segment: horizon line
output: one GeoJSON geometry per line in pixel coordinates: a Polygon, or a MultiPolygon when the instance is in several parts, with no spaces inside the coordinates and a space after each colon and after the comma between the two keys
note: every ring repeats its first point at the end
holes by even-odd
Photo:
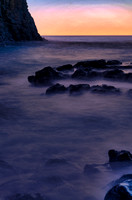
{"type": "Polygon", "coordinates": [[[72,37],[77,36],[87,36],[85,37],[90,36],[96,36],[94,37],[98,36],[102,36],[100,37],[107,36],[105,37],[110,36],[114,36],[112,37],[118,36],[116,37],[122,36],[126,36],[124,37],[128,36],[132,36],[132,35],[42,35],[44,34],[40,35],[45,37],[46,36],[74,36],[72,37]]]}

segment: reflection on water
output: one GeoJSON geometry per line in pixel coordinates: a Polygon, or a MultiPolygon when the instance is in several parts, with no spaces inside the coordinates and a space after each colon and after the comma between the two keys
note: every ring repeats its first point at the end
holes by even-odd
{"type": "MultiPolygon", "coordinates": [[[[32,87],[27,81],[27,76],[48,65],[57,66],[67,63],[74,63],[79,60],[104,58],[107,59],[117,59],[130,62],[131,58],[132,49],[113,49],[93,48],[89,47],[85,48],[81,45],[79,49],[69,46],[65,47],[49,43],[45,44],[39,43],[32,44],[28,43],[15,46],[0,47],[0,68],[1,82],[6,84],[0,85],[0,124],[1,128],[0,139],[1,152],[0,150],[0,160],[6,161],[8,167],[4,167],[0,161],[0,187],[1,197],[19,192],[24,193],[35,193],[39,192],[52,200],[102,200],[109,187],[108,183],[126,173],[132,173],[131,168],[112,171],[108,166],[103,164],[108,163],[108,158],[107,153],[109,149],[114,148],[118,150],[125,149],[132,152],[131,141],[132,137],[131,135],[132,125],[131,121],[132,113],[132,100],[126,95],[126,91],[131,88],[131,84],[115,82],[101,81],[97,80],[89,83],[91,85],[107,83],[109,85],[113,85],[122,89],[123,93],[119,96],[111,95],[103,95],[87,93],[81,96],[57,95],[50,97],[44,96],[45,88],[41,87],[32,87]],[[89,166],[87,173],[84,173],[85,164],[89,166]]],[[[61,81],[66,85],[71,84],[71,80],[61,81]]]]}

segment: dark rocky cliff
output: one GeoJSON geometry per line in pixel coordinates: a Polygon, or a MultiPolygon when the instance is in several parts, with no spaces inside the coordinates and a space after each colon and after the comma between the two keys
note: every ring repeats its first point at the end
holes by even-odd
{"type": "Polygon", "coordinates": [[[28,10],[28,8],[26,0],[0,0],[0,42],[5,41],[25,41],[38,40],[42,40],[42,39],[38,32],[33,19],[30,14],[28,10]]]}

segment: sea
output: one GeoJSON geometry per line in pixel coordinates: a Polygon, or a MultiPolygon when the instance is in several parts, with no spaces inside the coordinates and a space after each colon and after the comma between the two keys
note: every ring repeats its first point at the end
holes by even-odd
{"type": "MultiPolygon", "coordinates": [[[[28,82],[27,77],[35,74],[36,71],[48,66],[55,67],[67,64],[75,64],[80,61],[93,59],[120,60],[125,65],[132,64],[132,36],[44,36],[47,42],[26,42],[3,44],[0,47],[0,200],[5,200],[6,198],[16,194],[29,194],[33,196],[37,193],[41,194],[45,200],[103,200],[107,192],[112,186],[114,181],[123,175],[132,173],[132,168],[129,166],[112,168],[109,164],[108,151],[111,149],[132,151],[132,98],[127,95],[127,91],[132,88],[132,83],[115,81],[97,80],[90,80],[84,81],[67,79],[58,82],[68,86],[71,84],[86,83],[93,85],[98,85],[105,84],[114,86],[121,89],[122,95],[108,95],[88,93],[81,95],[77,95],[59,94],[51,96],[45,96],[46,87],[42,86],[33,86],[28,82]]],[[[132,72],[130,69],[125,72],[132,72]]]]}

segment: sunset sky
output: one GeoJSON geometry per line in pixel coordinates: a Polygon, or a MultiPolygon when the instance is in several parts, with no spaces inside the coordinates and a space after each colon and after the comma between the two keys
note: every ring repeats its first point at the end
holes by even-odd
{"type": "Polygon", "coordinates": [[[35,20],[38,30],[41,35],[132,35],[132,0],[105,0],[107,1],[101,0],[63,0],[28,0],[29,9],[31,13],[35,20]]]}

